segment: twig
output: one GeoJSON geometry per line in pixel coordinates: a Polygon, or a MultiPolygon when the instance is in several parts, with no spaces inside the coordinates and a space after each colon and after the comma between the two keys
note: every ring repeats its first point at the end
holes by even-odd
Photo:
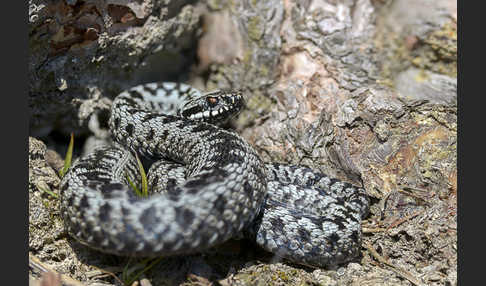
{"type": "Polygon", "coordinates": [[[30,253],[29,254],[29,266],[34,269],[42,273],[52,272],[55,275],[60,275],[63,284],[78,286],[85,286],[81,282],[74,279],[65,275],[59,273],[40,261],[37,257],[30,253]]]}
{"type": "MultiPolygon", "coordinates": [[[[121,284],[119,285],[125,285],[125,283],[118,278],[114,273],[109,270],[100,268],[95,266],[91,266],[93,267],[98,271],[101,273],[107,274],[107,275],[111,276],[121,284]]],[[[119,269],[115,269],[115,271],[117,270],[119,269]]]]}
{"type": "Polygon", "coordinates": [[[425,212],[425,210],[419,210],[401,219],[399,219],[395,221],[388,226],[386,227],[386,231],[391,230],[389,229],[394,228],[399,225],[406,221],[411,219],[425,212]]]}
{"type": "Polygon", "coordinates": [[[368,242],[364,242],[364,247],[369,251],[371,255],[381,263],[386,265],[390,267],[392,271],[411,282],[413,284],[419,286],[423,286],[425,285],[416,278],[409,272],[405,270],[394,265],[386,260],[385,258],[378,254],[378,253],[368,242]]]}
{"type": "Polygon", "coordinates": [[[424,190],[408,187],[403,187],[403,190],[398,190],[398,192],[402,193],[409,196],[422,201],[426,203],[426,204],[430,206],[432,203],[422,197],[419,196],[414,194],[411,192],[410,192],[406,190],[417,191],[421,191],[423,192],[424,190]]]}
{"type": "Polygon", "coordinates": [[[372,228],[362,227],[362,233],[375,233],[384,232],[388,229],[379,227],[372,228]]]}

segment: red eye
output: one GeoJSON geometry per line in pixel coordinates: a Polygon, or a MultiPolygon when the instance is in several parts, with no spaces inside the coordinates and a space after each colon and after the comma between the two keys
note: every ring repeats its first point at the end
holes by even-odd
{"type": "Polygon", "coordinates": [[[218,101],[219,100],[215,97],[208,97],[207,100],[210,104],[216,104],[218,101]]]}

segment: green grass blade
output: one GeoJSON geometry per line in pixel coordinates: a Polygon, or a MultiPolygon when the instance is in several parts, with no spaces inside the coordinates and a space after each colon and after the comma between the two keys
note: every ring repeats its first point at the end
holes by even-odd
{"type": "Polygon", "coordinates": [[[72,132],[71,135],[70,141],[64,162],[64,167],[59,171],[59,175],[61,178],[62,179],[70,167],[71,165],[73,149],[74,141],[74,137],[72,132]]]}
{"type": "Polygon", "coordinates": [[[142,197],[147,197],[148,195],[148,186],[146,174],[144,170],[143,166],[137,154],[135,154],[137,161],[138,166],[141,177],[141,193],[142,197]]]}
{"type": "Polygon", "coordinates": [[[140,190],[130,178],[127,174],[129,173],[125,174],[127,180],[129,184],[135,192],[139,197],[147,197],[148,195],[148,186],[146,174],[142,164],[137,154],[135,154],[139,170],[139,172],[141,176],[141,186],[140,190]]]}
{"type": "Polygon", "coordinates": [[[50,190],[48,186],[44,188],[45,187],[37,186],[38,189],[48,194],[56,199],[59,199],[59,196],[51,190],[50,190]]]}
{"type": "Polygon", "coordinates": [[[129,184],[132,188],[135,191],[136,195],[141,197],[143,196],[141,191],[140,190],[133,182],[128,175],[129,174],[125,174],[127,180],[129,184]]]}
{"type": "MultiPolygon", "coordinates": [[[[155,259],[148,265],[139,272],[131,277],[130,279],[124,280],[127,286],[128,285],[132,285],[132,283],[138,279],[141,275],[149,270],[155,265],[160,262],[163,258],[164,257],[160,257],[155,259]]],[[[149,261],[144,261],[144,262],[140,264],[145,264],[149,261]]]]}

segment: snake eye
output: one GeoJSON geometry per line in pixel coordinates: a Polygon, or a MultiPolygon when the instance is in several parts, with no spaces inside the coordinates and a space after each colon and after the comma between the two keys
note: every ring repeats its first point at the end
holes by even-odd
{"type": "Polygon", "coordinates": [[[218,103],[218,98],[216,97],[207,97],[207,102],[213,106],[218,103]]]}

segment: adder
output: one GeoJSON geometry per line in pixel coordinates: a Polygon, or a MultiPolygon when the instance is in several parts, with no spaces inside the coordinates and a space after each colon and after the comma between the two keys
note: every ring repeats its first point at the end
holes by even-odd
{"type": "Polygon", "coordinates": [[[67,231],[79,241],[91,247],[107,253],[131,256],[165,256],[200,252],[235,237],[245,236],[276,255],[300,264],[321,267],[350,261],[358,255],[361,245],[361,220],[368,212],[369,201],[364,189],[330,177],[306,167],[263,162],[252,146],[236,133],[217,127],[242,110],[245,100],[240,92],[220,90],[204,93],[186,84],[170,83],[150,83],[134,87],[119,94],[113,101],[109,123],[114,146],[100,148],[75,162],[61,182],[61,211],[67,231]],[[137,181],[139,176],[135,152],[151,158],[160,158],[151,167],[148,174],[152,195],[147,198],[138,197],[128,185],[127,177],[137,181]]]}

